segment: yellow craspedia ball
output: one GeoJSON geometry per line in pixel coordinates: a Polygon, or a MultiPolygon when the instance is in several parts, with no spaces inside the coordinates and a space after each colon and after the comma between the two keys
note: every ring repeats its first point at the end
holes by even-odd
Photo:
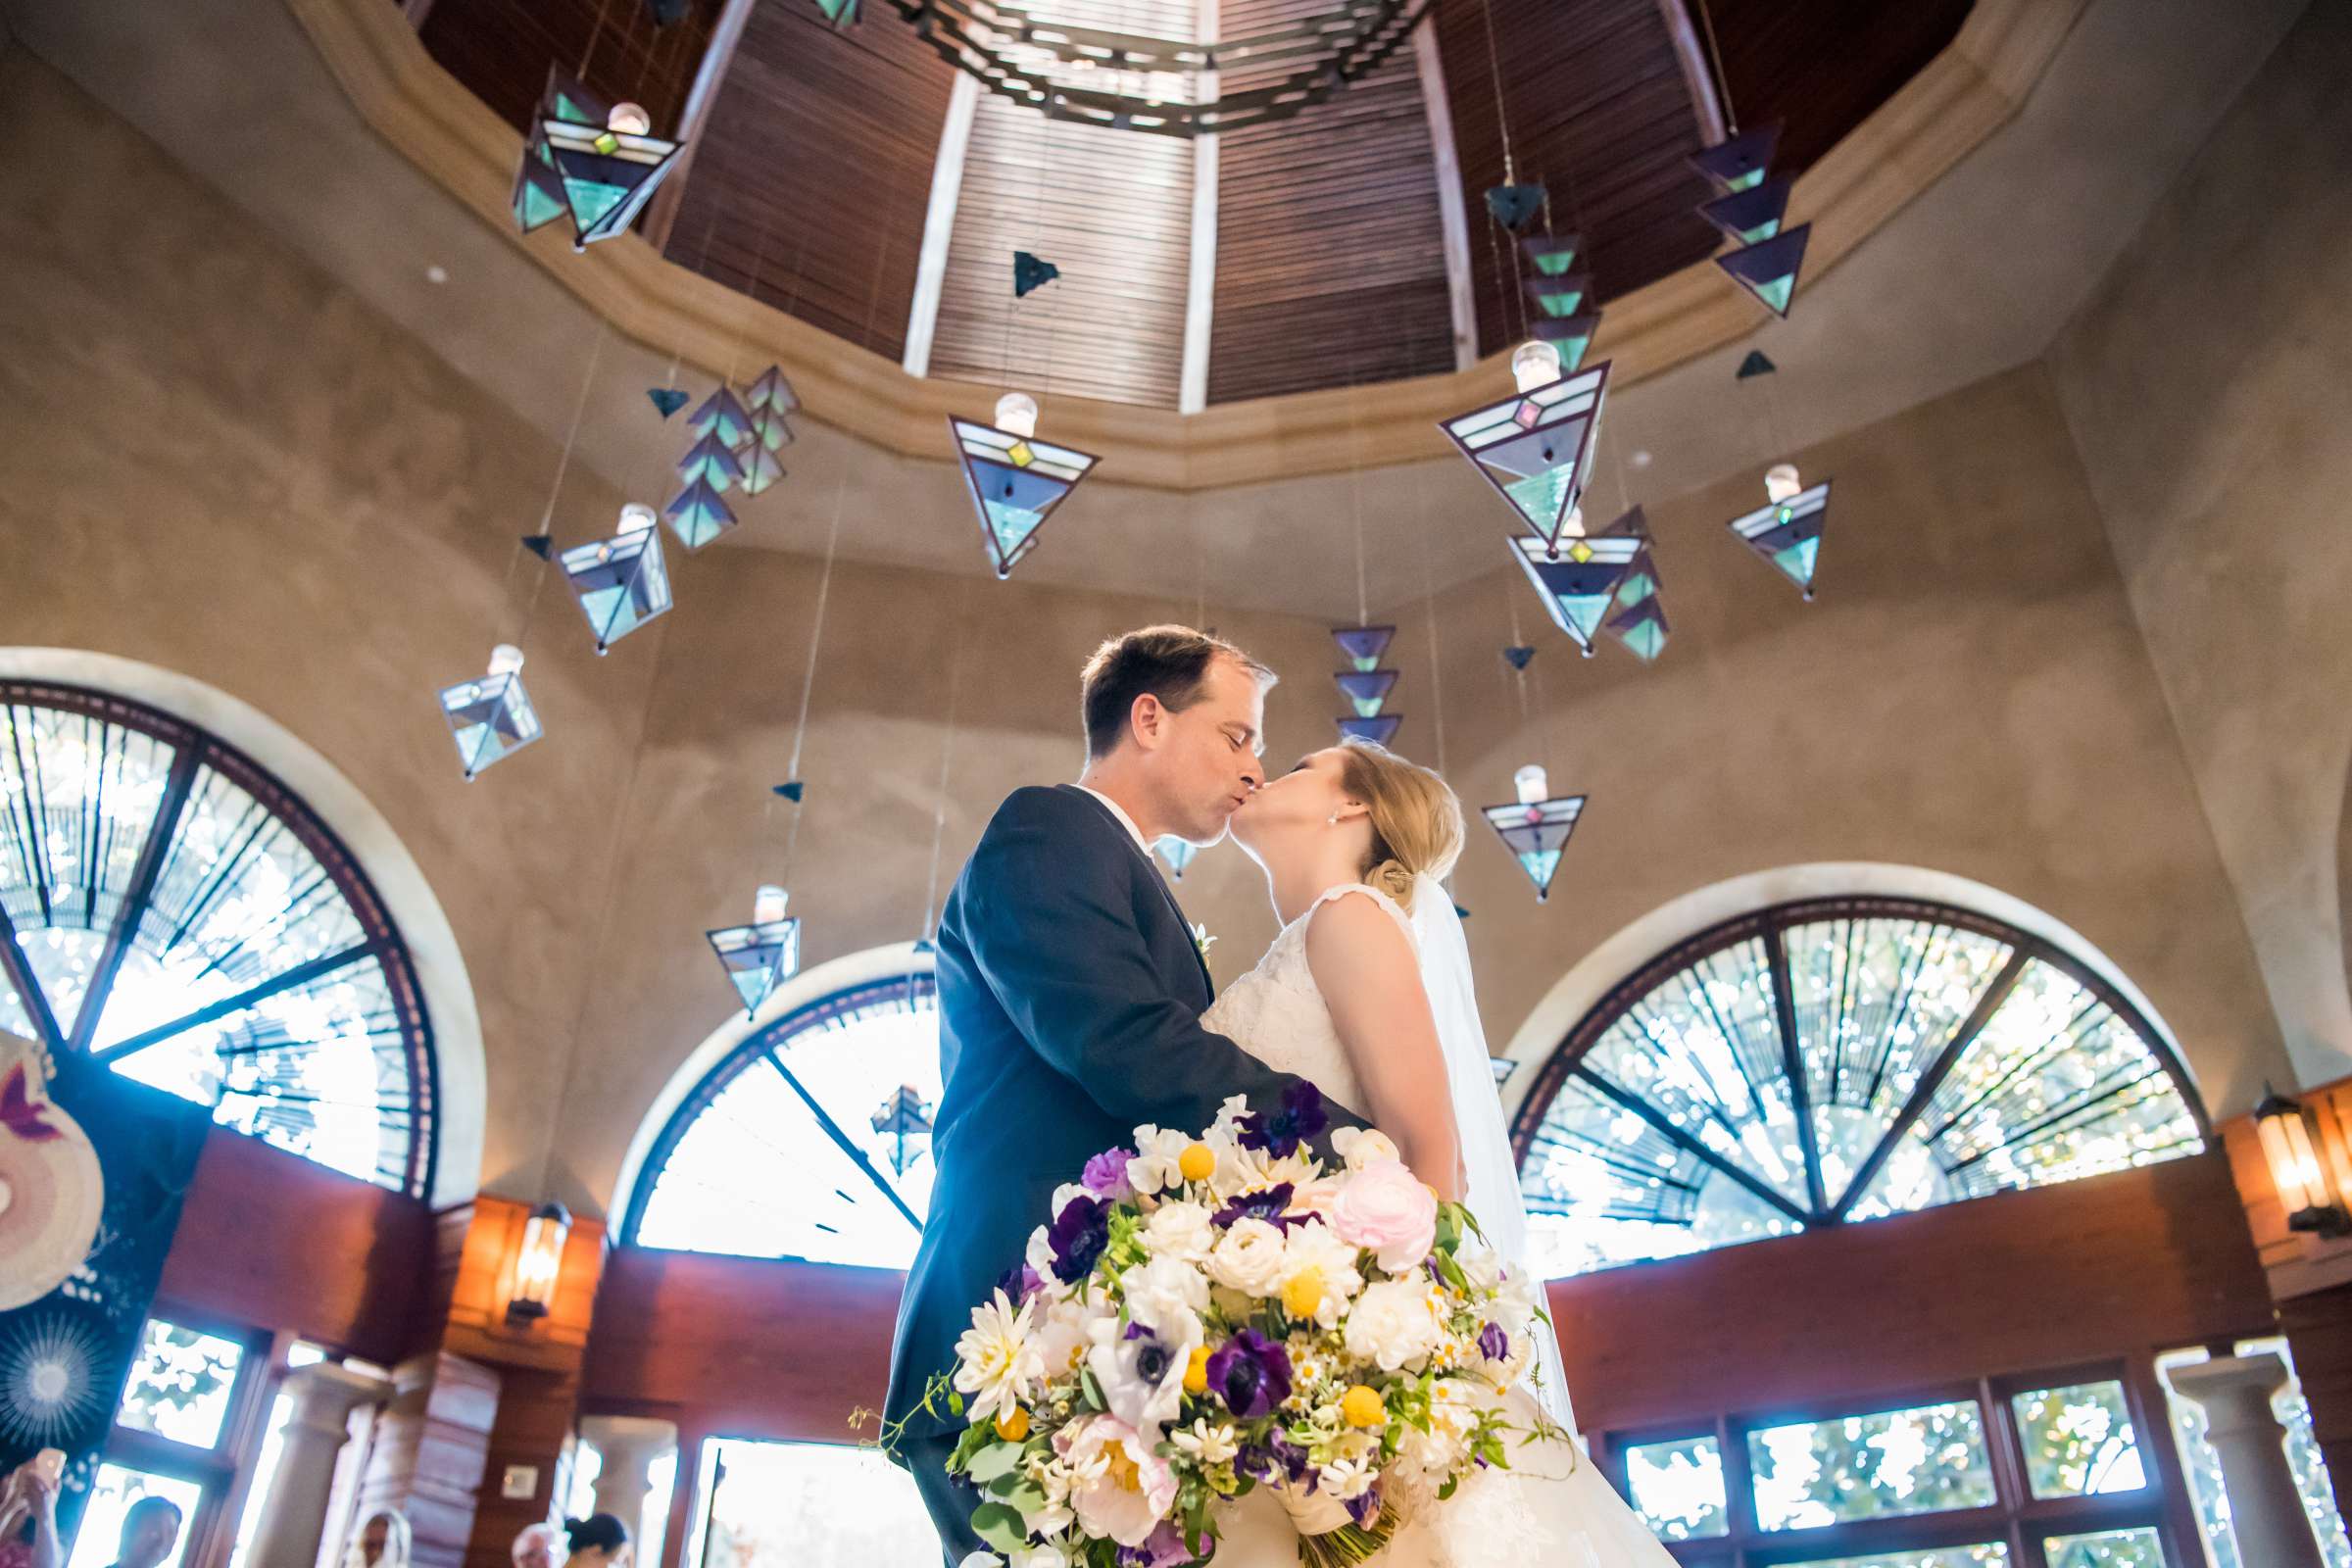
{"type": "Polygon", "coordinates": [[[1205,1346],[1197,1346],[1191,1350],[1183,1382],[1185,1391],[1196,1396],[1205,1395],[1207,1388],[1207,1368],[1210,1352],[1205,1346]]]}
{"type": "Polygon", "coordinates": [[[1382,1397],[1378,1392],[1368,1386],[1354,1385],[1348,1390],[1341,1401],[1341,1415],[1349,1426],[1359,1428],[1375,1428],[1385,1424],[1387,1415],[1382,1397]]]}
{"type": "Polygon", "coordinates": [[[1006,1442],[1016,1443],[1025,1439],[1030,1430],[1031,1422],[1026,1410],[1018,1406],[1013,1406],[999,1414],[995,1423],[995,1429],[999,1438],[1006,1442]]]}
{"type": "Polygon", "coordinates": [[[1287,1312],[1294,1318],[1310,1318],[1315,1314],[1322,1302],[1326,1290],[1324,1276],[1319,1268],[1307,1267],[1295,1274],[1282,1287],[1282,1298],[1287,1312]]]}
{"type": "Polygon", "coordinates": [[[1179,1171],[1184,1180],[1191,1182],[1206,1181],[1216,1169],[1216,1158],[1213,1151],[1206,1144],[1196,1142],[1185,1147],[1179,1157],[1179,1171]]]}

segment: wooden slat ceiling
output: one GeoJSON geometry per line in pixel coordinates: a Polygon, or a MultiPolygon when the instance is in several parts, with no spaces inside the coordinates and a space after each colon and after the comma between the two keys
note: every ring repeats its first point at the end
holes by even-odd
{"type": "Polygon", "coordinates": [[[559,64],[600,97],[637,101],[649,110],[657,133],[674,130],[720,9],[721,0],[690,0],[685,17],[668,26],[657,26],[644,0],[433,0],[419,36],[431,57],[517,129],[524,129],[545,86],[550,64],[559,64]]]}
{"type": "MultiPolygon", "coordinates": [[[[1237,132],[1220,138],[1217,261],[1208,368],[1208,402],[1216,403],[1406,377],[1453,368],[1452,326],[1427,113],[1413,51],[1408,47],[1327,103],[1291,120],[1237,132]]],[[[1220,25],[1227,35],[1265,28],[1317,13],[1320,0],[1225,0],[1220,25]]]]}
{"type": "MultiPolygon", "coordinates": [[[[986,92],[977,101],[932,348],[931,374],[1030,391],[1171,408],[1178,399],[1186,318],[1195,148],[1185,139],[1054,121],[1000,95],[986,92]],[[1060,277],[1016,302],[1012,285],[1013,253],[1029,251],[1059,268],[1060,277]]],[[[1194,0],[1060,0],[1031,8],[1044,20],[1189,39],[1194,35],[1194,0]]],[[[975,414],[988,415],[994,393],[975,402],[975,414]]]]}
{"type": "Polygon", "coordinates": [[[710,113],[665,252],[667,258],[895,361],[902,356],[936,155],[955,71],[909,28],[887,15],[837,33],[810,3],[770,0],[755,7],[710,113]]]}
{"type": "Polygon", "coordinates": [[[1810,0],[1795,6],[1785,0],[1706,0],[1729,84],[1729,110],[1743,127],[1779,119],[1784,124],[1778,167],[1792,172],[1809,167],[1953,41],[1971,10],[1971,0],[1905,0],[1898,6],[1880,0],[1810,0]]]}

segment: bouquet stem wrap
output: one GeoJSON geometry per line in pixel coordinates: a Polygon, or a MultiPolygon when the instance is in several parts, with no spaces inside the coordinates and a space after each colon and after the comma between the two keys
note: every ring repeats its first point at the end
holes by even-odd
{"type": "Polygon", "coordinates": [[[1395,1519],[1385,1508],[1369,1529],[1355,1524],[1345,1503],[1321,1492],[1307,1493],[1291,1483],[1272,1489],[1299,1537],[1299,1558],[1302,1568],[1352,1568],[1367,1561],[1387,1544],[1395,1529],[1395,1519]]]}

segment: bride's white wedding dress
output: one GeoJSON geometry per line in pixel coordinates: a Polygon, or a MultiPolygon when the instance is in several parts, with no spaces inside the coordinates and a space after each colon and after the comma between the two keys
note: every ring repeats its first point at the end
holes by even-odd
{"type": "MultiPolygon", "coordinates": [[[[1546,1568],[1673,1568],[1674,1561],[1575,1444],[1555,1440],[1511,1447],[1510,1469],[1481,1471],[1446,1503],[1411,1512],[1373,1568],[1490,1568],[1508,1563],[1542,1563],[1546,1568]]],[[[1440,961],[1459,969],[1438,968],[1422,949],[1448,940],[1459,949],[1458,926],[1440,936],[1370,886],[1346,885],[1329,890],[1279,934],[1257,966],[1223,992],[1202,1022],[1270,1066],[1310,1080],[1331,1100],[1364,1115],[1364,1099],[1306,957],[1305,933],[1317,909],[1341,896],[1365,896],[1397,920],[1420,956],[1443,1035],[1451,1016],[1469,1015],[1454,1033],[1475,1035],[1471,1053],[1482,1058],[1486,1051],[1469,1003],[1467,950],[1440,961]],[[1458,987],[1458,999],[1439,997],[1440,983],[1458,987]]],[[[1260,1489],[1231,1506],[1216,1556],[1217,1568],[1285,1568],[1297,1562],[1297,1535],[1279,1501],[1260,1489]]],[[[1489,1152],[1487,1184],[1498,1183],[1494,1159],[1507,1160],[1507,1148],[1494,1149],[1496,1134],[1476,1140],[1465,1116],[1464,1147],[1472,1168],[1471,1207],[1494,1234],[1486,1209],[1505,1206],[1505,1196],[1489,1191],[1482,1202],[1479,1153],[1489,1152]]],[[[1509,1395],[1522,1430],[1533,1429],[1537,1396],[1524,1387],[1509,1395]]],[[[1446,899],[1443,917],[1450,921],[1453,906],[1442,887],[1424,878],[1415,901],[1446,899]]],[[[1566,1422],[1565,1393],[1543,1400],[1555,1421],[1566,1422]]],[[[1475,1091],[1494,1097],[1491,1077],[1479,1061],[1475,1091]]],[[[1518,1215],[1515,1188],[1506,1198],[1511,1214],[1518,1215]]],[[[1449,1054],[1463,1054],[1463,1041],[1448,1042],[1449,1054]]],[[[1453,1071],[1458,1102],[1465,1073],[1453,1071]]]]}

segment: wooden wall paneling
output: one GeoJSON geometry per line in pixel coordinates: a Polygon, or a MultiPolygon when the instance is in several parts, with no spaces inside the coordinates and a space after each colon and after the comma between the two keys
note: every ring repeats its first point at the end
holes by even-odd
{"type": "Polygon", "coordinates": [[[755,6],[710,107],[663,255],[671,261],[895,362],[902,356],[926,213],[931,172],[955,71],[895,16],[879,15],[847,31],[830,27],[812,3],[755,6]]]}
{"type": "MultiPolygon", "coordinates": [[[[1363,80],[1296,119],[1220,137],[1217,271],[1208,371],[1208,400],[1216,403],[1445,372],[1453,369],[1451,312],[1427,114],[1413,50],[1403,48],[1363,80]]],[[[1298,11],[1305,0],[1232,0],[1224,10],[1225,25],[1266,26],[1298,11]]]]}
{"type": "Polygon", "coordinates": [[[2330,1476],[2339,1510],[2352,1520],[2352,1284],[2299,1297],[2280,1303],[2279,1314],[2303,1393],[2309,1404],[2316,1437],[2330,1476]]]}
{"type": "Polygon", "coordinates": [[[412,1525],[416,1568],[456,1568],[464,1559],[474,1522],[477,1494],[483,1484],[502,1381],[497,1371],[443,1352],[430,1352],[408,1359],[394,1370],[395,1396],[377,1419],[374,1439],[359,1488],[357,1513],[362,1519],[380,1505],[402,1511],[412,1525]]]}
{"type": "Polygon", "coordinates": [[[1891,6],[1881,0],[1809,0],[1798,6],[1784,0],[1707,0],[1729,91],[1728,113],[1744,128],[1779,120],[1785,124],[1775,168],[1790,175],[1808,169],[1953,41],[1972,11],[1973,0],[1910,0],[1891,6]]]}
{"type": "Polygon", "coordinates": [[[2222,1156],[2209,1154],[1903,1215],[1552,1282],[1548,1294],[1581,1421],[1594,1428],[1665,1424],[1721,1409],[1753,1409],[2093,1360],[2131,1350],[2187,1346],[2272,1332],[2273,1308],[2222,1156]]]}
{"type": "Polygon", "coordinates": [[[677,127],[693,79],[715,24],[722,0],[689,0],[686,16],[668,27],[657,26],[644,0],[433,0],[418,32],[432,57],[512,125],[523,131],[544,89],[550,65],[560,65],[601,98],[637,101],[648,110],[658,134],[677,127]]]}
{"type": "Polygon", "coordinates": [[[502,1368],[494,1422],[488,1434],[483,1460],[483,1480],[475,1494],[470,1534],[462,1561],[466,1568],[509,1568],[511,1541],[526,1525],[556,1515],[554,1488],[560,1468],[558,1461],[573,1429],[579,1406],[580,1384],[576,1371],[529,1367],[502,1368]],[[505,1498],[499,1481],[509,1465],[533,1465],[538,1472],[536,1489],[528,1498],[505,1498]]]}
{"type": "Polygon", "coordinates": [[[434,1219],[420,1200],[345,1176],[223,1127],[211,1128],[159,1286],[159,1295],[228,1322],[273,1331],[282,1330],[387,1366],[408,1353],[429,1287],[434,1219]]]}
{"type": "MultiPolygon", "coordinates": [[[[937,318],[930,368],[933,377],[990,383],[991,390],[972,399],[972,414],[986,417],[1000,387],[1174,409],[1179,397],[1189,278],[1194,149],[1182,138],[1057,122],[995,93],[983,93],[976,108],[937,318]],[[1057,266],[1060,277],[1016,302],[1013,294],[1012,256],[1025,249],[1057,266]]],[[[1040,434],[1055,439],[1049,413],[1040,434]]]]}

